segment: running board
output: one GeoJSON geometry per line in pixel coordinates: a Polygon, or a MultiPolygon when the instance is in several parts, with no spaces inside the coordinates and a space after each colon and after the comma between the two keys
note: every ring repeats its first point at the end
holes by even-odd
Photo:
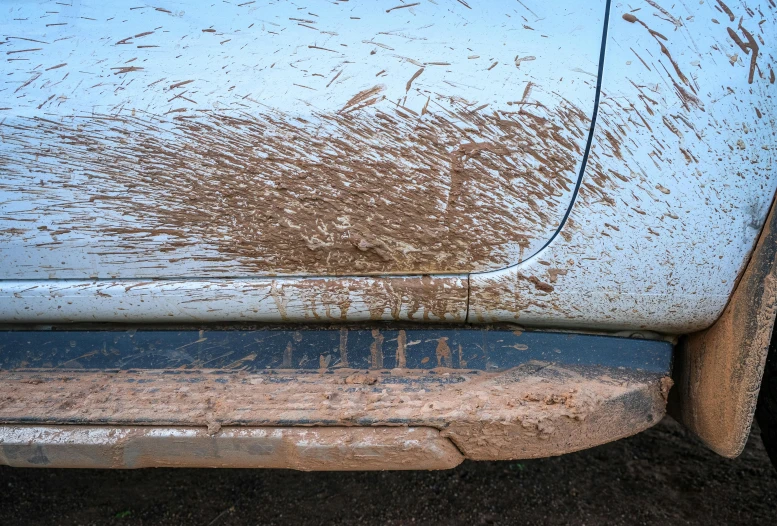
{"type": "Polygon", "coordinates": [[[212,435],[204,428],[174,427],[21,426],[0,428],[3,442],[0,452],[0,464],[21,467],[96,468],[129,469],[152,467],[265,468],[297,469],[306,471],[393,470],[436,470],[453,468],[463,461],[463,456],[449,440],[441,437],[438,430],[425,428],[224,428],[212,435]]]}
{"type": "Polygon", "coordinates": [[[216,331],[7,331],[0,334],[3,369],[0,373],[0,463],[19,466],[98,467],[190,466],[277,467],[300,469],[439,469],[456,466],[464,458],[483,460],[534,458],[563,454],[632,435],[660,421],[665,411],[672,348],[668,342],[589,335],[478,329],[314,330],[216,331]],[[218,368],[202,368],[207,362],[220,364],[218,368]],[[240,351],[224,358],[225,349],[240,351]]]}

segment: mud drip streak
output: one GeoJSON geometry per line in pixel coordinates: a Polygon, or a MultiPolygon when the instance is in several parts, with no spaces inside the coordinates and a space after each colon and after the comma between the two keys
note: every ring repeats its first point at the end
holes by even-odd
{"type": "MultiPolygon", "coordinates": [[[[582,161],[576,183],[568,206],[557,229],[543,246],[538,250],[515,264],[510,266],[503,270],[514,268],[530,260],[542,252],[550,245],[551,245],[563,229],[574,206],[583,180],[593,140],[600,100],[602,82],[610,12],[611,0],[606,0],[605,12],[600,52],[593,110],[592,117],[582,161]]],[[[468,280],[472,275],[479,274],[487,274],[494,271],[479,273],[469,273],[468,280]]]]}

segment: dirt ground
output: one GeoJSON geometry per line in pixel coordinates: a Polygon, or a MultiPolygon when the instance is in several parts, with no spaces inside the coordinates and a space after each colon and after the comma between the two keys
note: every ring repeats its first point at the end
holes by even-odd
{"type": "Polygon", "coordinates": [[[743,456],[733,461],[717,457],[684,432],[673,420],[667,419],[641,435],[586,451],[556,458],[515,462],[465,463],[455,470],[441,472],[301,473],[288,471],[155,469],[130,471],[0,469],[0,521],[4,524],[230,525],[267,524],[447,524],[472,526],[482,524],[774,524],[777,519],[777,472],[771,466],[755,428],[743,456]]]}

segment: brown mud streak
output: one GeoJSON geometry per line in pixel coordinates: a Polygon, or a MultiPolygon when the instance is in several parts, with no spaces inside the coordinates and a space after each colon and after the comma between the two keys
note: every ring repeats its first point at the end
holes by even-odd
{"type": "Polygon", "coordinates": [[[396,355],[395,354],[396,364],[397,368],[403,369],[406,368],[406,357],[407,339],[405,330],[398,330],[397,344],[396,355]]]}
{"type": "Polygon", "coordinates": [[[729,16],[729,19],[732,23],[735,19],[735,17],[733,13],[730,9],[725,3],[720,0],[716,0],[722,11],[729,16]]]}
{"type": "Polygon", "coordinates": [[[445,367],[449,368],[453,367],[451,350],[448,344],[448,337],[442,337],[438,339],[438,344],[436,348],[436,355],[437,363],[438,367],[445,367]]]}
{"type": "Polygon", "coordinates": [[[729,36],[735,43],[746,55],[750,55],[750,63],[748,81],[749,84],[753,84],[755,72],[757,67],[757,59],[759,52],[759,47],[756,41],[750,32],[745,29],[742,25],[741,19],[738,28],[745,36],[747,43],[743,42],[733,29],[729,27],[727,30],[729,36]]]}
{"type": "Polygon", "coordinates": [[[371,364],[371,369],[383,369],[383,353],[382,346],[385,338],[378,329],[373,329],[372,332],[373,341],[370,346],[371,364]]]}
{"type": "Polygon", "coordinates": [[[165,117],[133,110],[115,115],[72,116],[53,120],[45,118],[20,118],[0,125],[4,148],[0,154],[0,167],[12,183],[6,188],[22,202],[43,192],[51,204],[38,209],[41,219],[51,220],[52,228],[69,228],[75,233],[107,237],[106,247],[132,247],[134,252],[185,252],[189,259],[239,266],[246,271],[282,274],[424,273],[487,270],[514,264],[516,245],[548,232],[576,177],[574,170],[582,154],[579,146],[589,127],[589,114],[561,99],[553,109],[536,103],[519,111],[471,112],[469,104],[445,99],[433,101],[438,109],[418,118],[379,104],[381,85],[355,95],[339,112],[307,115],[305,119],[260,108],[242,113],[202,112],[165,117]],[[98,226],[94,217],[112,217],[98,226]]]}
{"type": "Polygon", "coordinates": [[[340,112],[353,111],[374,104],[378,101],[378,96],[386,87],[382,85],[378,85],[362,91],[358,93],[348,101],[340,111],[340,112]]]}
{"type": "MultiPolygon", "coordinates": [[[[292,280],[288,282],[275,281],[271,293],[278,309],[286,320],[286,303],[291,297],[301,305],[307,319],[344,321],[348,319],[354,302],[363,302],[362,308],[369,312],[369,318],[376,321],[385,319],[419,321],[463,321],[462,316],[466,312],[467,288],[458,278],[451,277],[411,276],[396,276],[370,280],[357,280],[342,278],[292,280]]],[[[341,346],[347,339],[347,335],[341,335],[341,346]]]]}
{"type": "Polygon", "coordinates": [[[671,54],[662,41],[668,41],[667,37],[652,29],[644,22],[631,13],[626,13],[621,17],[625,20],[631,23],[638,23],[647,29],[651,36],[656,40],[660,47],[662,53],[667,57],[681,81],[685,84],[689,84],[688,80],[671,54]]]}

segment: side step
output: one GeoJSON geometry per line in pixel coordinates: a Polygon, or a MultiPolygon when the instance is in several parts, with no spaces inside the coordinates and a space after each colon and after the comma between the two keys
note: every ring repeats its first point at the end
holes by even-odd
{"type": "Polygon", "coordinates": [[[0,451],[0,464],[20,467],[100,468],[129,469],[152,467],[268,468],[294,469],[308,471],[389,470],[435,470],[455,468],[464,458],[451,442],[441,436],[438,430],[427,428],[325,428],[252,428],[230,427],[211,434],[204,428],[174,427],[20,426],[1,428],[3,441],[0,451]]]}
{"type": "Polygon", "coordinates": [[[483,460],[530,458],[556,455],[598,445],[642,431],[660,420],[665,410],[672,350],[668,342],[588,335],[479,329],[337,330],[268,330],[250,331],[0,331],[0,464],[73,467],[216,466],[281,467],[300,469],[437,469],[455,466],[463,458],[483,460]]]}

